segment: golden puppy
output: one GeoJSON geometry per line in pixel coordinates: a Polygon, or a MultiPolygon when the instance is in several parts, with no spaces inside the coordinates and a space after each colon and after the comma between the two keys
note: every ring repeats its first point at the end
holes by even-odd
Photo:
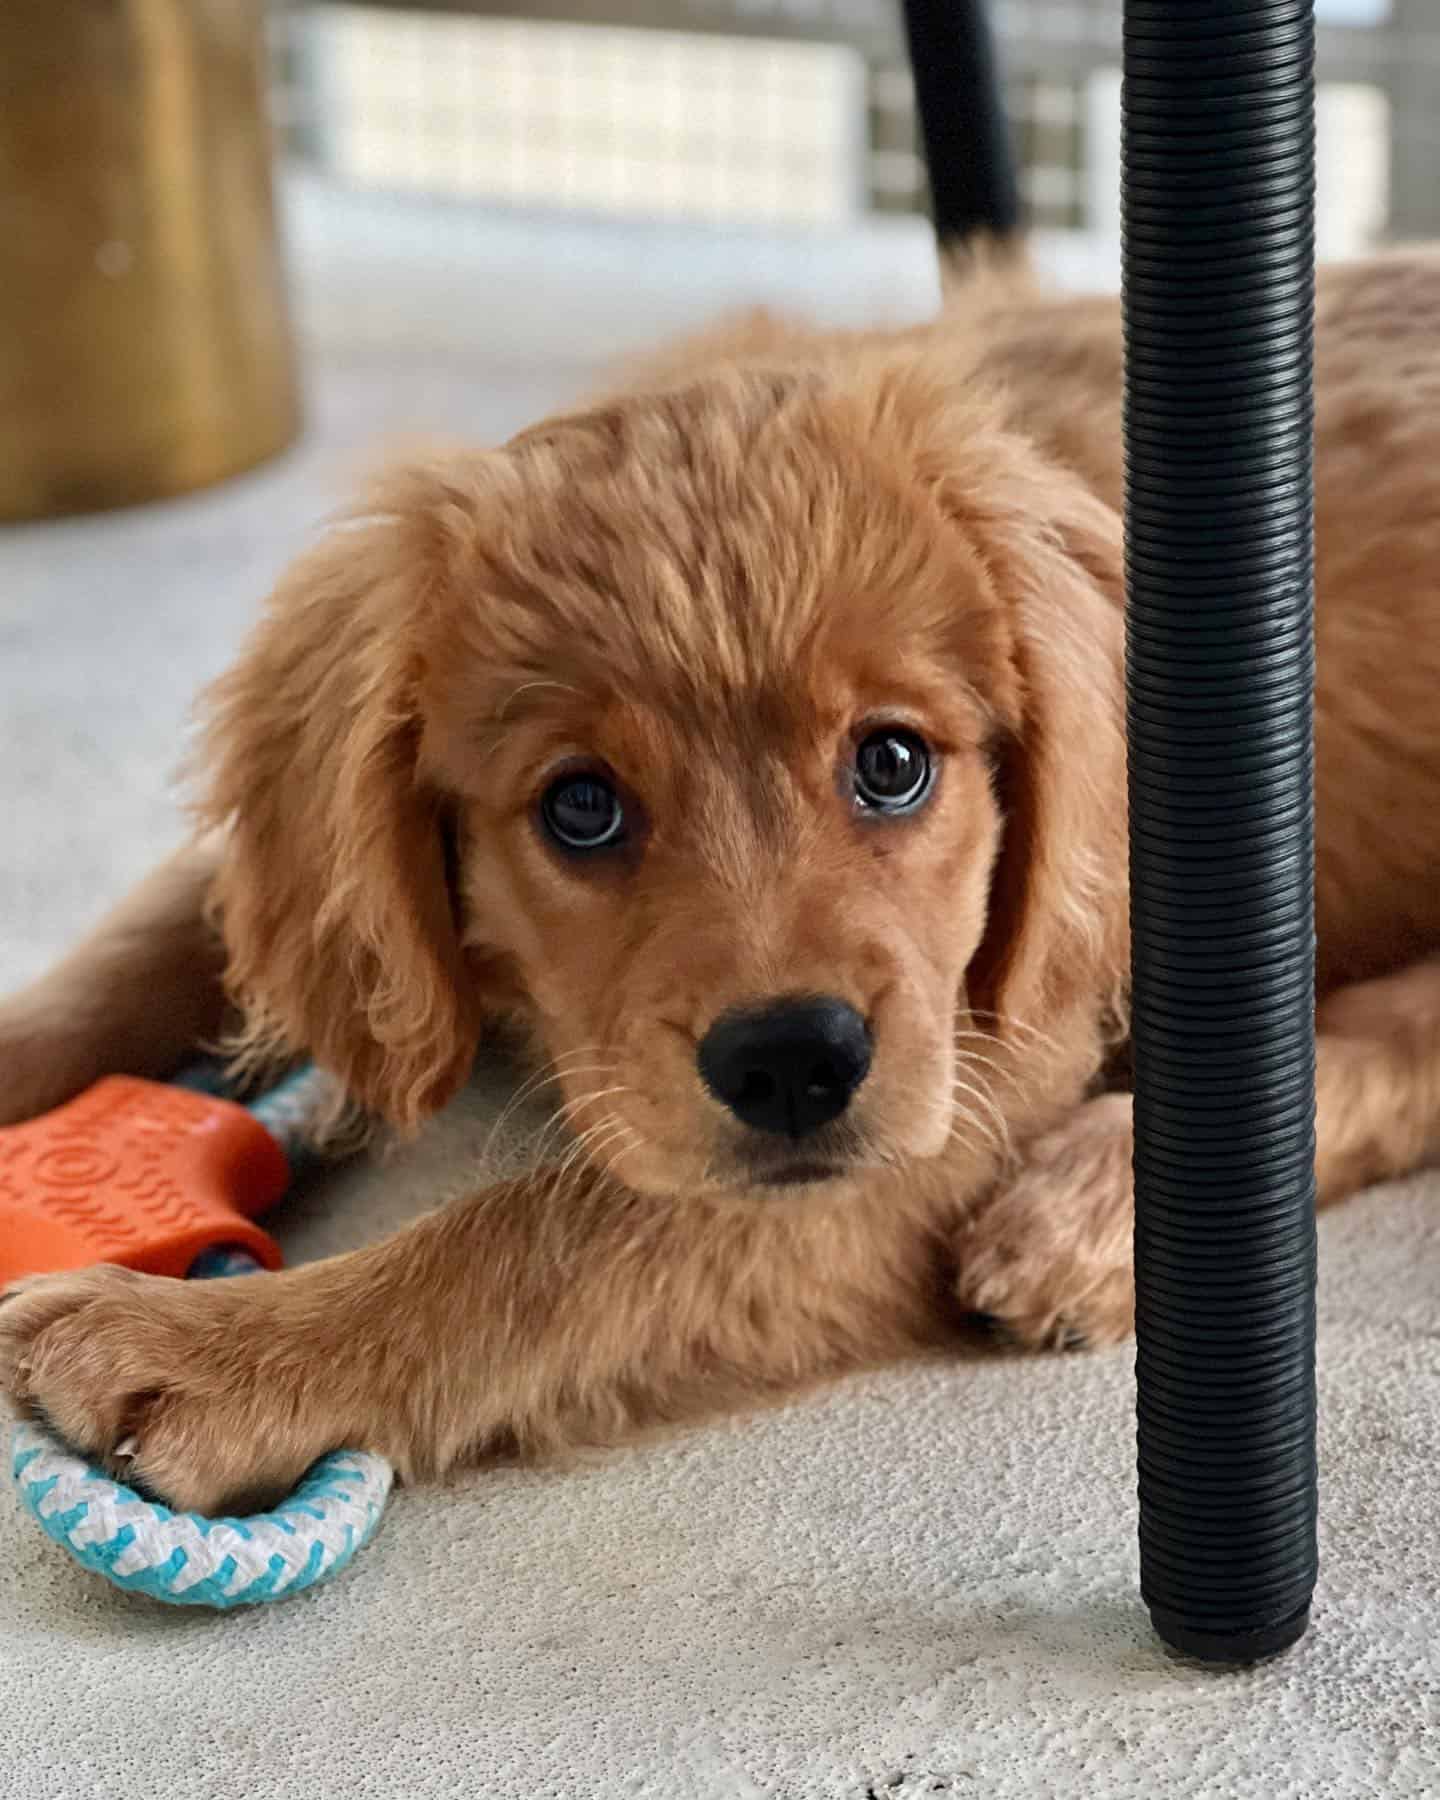
{"type": "MultiPolygon", "coordinates": [[[[1026,1344],[1112,1339],[1129,1329],[1129,1100],[1099,1083],[1124,1034],[1127,963],[1123,746],[1118,314],[1114,303],[1049,297],[996,270],[961,282],[943,318],[922,331],[834,337],[759,320],[659,359],[612,396],[510,443],[400,468],[284,581],[245,654],[209,696],[202,834],[51,975],[0,1010],[0,1106],[10,1118],[52,1105],[108,1068],[163,1074],[236,1008],[240,1058],[252,1065],[309,1051],[370,1114],[413,1130],[463,1083],[487,1019],[519,1023],[557,1077],[574,1143],[565,1163],[468,1197],[382,1244],[279,1275],[196,1287],[104,1269],[23,1284],[0,1307],[0,1388],[103,1460],[125,1443],[131,1472],[177,1505],[216,1509],[274,1493],[338,1442],[383,1451],[411,1479],[499,1446],[535,1450],[600,1439],[947,1341],[967,1310],[989,1313],[1026,1344]]],[[[1320,1185],[1327,1200],[1431,1155],[1440,1108],[1440,883],[1433,878],[1440,804],[1440,258],[1411,253],[1326,274],[1320,292],[1320,1185]]]]}

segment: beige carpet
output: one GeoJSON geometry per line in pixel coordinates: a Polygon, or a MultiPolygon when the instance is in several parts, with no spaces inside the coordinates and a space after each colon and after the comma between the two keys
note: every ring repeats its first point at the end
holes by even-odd
{"type": "MultiPolygon", "coordinates": [[[[917,1800],[920,1795],[1407,1799],[1440,1791],[1440,1186],[1427,1180],[1371,1195],[1322,1222],[1323,1579],[1312,1636],[1286,1660],[1248,1673],[1215,1675],[1168,1658],[1151,1638],[1136,1596],[1130,1352],[1037,1361],[992,1357],[859,1379],[778,1412],[611,1456],[569,1473],[502,1471],[396,1497],[379,1538],[335,1585],[276,1606],[218,1618],[136,1602],[79,1572],[0,1496],[0,1793],[7,1800],[449,1800],[917,1800]]],[[[304,448],[264,472],[175,506],[0,534],[0,986],[32,973],[177,834],[165,782],[192,687],[223,662],[267,582],[334,499],[350,451],[395,425],[438,424],[492,437],[580,385],[586,356],[653,316],[680,323],[698,300],[697,246],[635,236],[588,251],[572,234],[523,245],[475,227],[470,276],[446,272],[446,328],[400,330],[403,293],[357,282],[358,249],[336,287],[302,217],[302,246],[318,257],[306,314],[320,334],[313,428],[304,448]],[[573,296],[577,269],[594,268],[591,336],[558,333],[559,293],[528,315],[525,255],[573,296]],[[653,299],[623,305],[635,244],[650,255],[653,299]]],[[[360,1166],[297,1193],[277,1223],[295,1259],[355,1244],[437,1200],[485,1144],[498,1077],[388,1167],[360,1166]]],[[[710,286],[815,292],[835,303],[837,272],[858,271],[849,304],[923,304],[931,274],[913,237],[842,246],[768,240],[710,255],[710,286]]]]}

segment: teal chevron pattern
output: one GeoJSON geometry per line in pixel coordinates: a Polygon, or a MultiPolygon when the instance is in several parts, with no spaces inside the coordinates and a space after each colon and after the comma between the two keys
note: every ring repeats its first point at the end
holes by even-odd
{"type": "Polygon", "coordinates": [[[167,1602],[223,1609],[289,1596],[337,1574],[368,1541],[379,1523],[394,1476],[388,1462],[361,1452],[335,1452],[318,1461],[290,1496],[272,1512],[243,1519],[176,1513],[109,1479],[37,1425],[20,1424],[13,1435],[12,1474],[22,1504],[50,1538],[64,1547],[81,1565],[121,1587],[167,1602]]]}

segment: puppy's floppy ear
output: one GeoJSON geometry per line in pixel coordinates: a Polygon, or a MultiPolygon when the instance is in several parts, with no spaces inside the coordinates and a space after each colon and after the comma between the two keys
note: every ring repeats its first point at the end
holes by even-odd
{"type": "Polygon", "coordinates": [[[992,878],[986,932],[966,974],[969,1004],[1002,1020],[1053,1017],[1100,994],[1121,1003],[1128,970],[1128,938],[1122,531],[1118,513],[1004,423],[1003,402],[982,397],[956,403],[952,387],[912,368],[888,395],[890,416],[908,426],[912,462],[943,513],[984,565],[999,612],[1004,667],[990,671],[990,698],[998,723],[996,789],[1003,816],[1003,840],[992,878]]]}
{"type": "Polygon", "coordinates": [[[446,870],[444,799],[421,775],[416,691],[421,670],[420,627],[438,561],[425,514],[424,472],[395,481],[369,516],[335,532],[284,576],[239,662],[208,691],[203,758],[209,783],[200,810],[224,835],[225,849],[214,897],[228,952],[228,980],[245,1019],[239,1050],[253,1063],[306,1050],[343,1081],[353,1099],[403,1128],[413,1128],[459,1087],[473,1062],[479,1030],[479,999],[467,977],[446,870]]]}
{"type": "Polygon", "coordinates": [[[1128,964],[1127,837],[1121,531],[1117,515],[1067,477],[1044,480],[1020,513],[971,520],[971,525],[1010,621],[1012,666],[1018,679],[1018,713],[1007,722],[997,743],[996,789],[1003,816],[1003,839],[992,879],[986,933],[966,975],[970,1004],[1003,1020],[1052,1018],[1099,995],[1120,1005],[1128,964]]]}

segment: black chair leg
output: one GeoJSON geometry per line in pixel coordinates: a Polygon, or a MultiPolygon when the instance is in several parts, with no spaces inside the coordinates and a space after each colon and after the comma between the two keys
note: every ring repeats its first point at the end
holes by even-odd
{"type": "MultiPolygon", "coordinates": [[[[1136,1252],[1142,1590],[1158,1632],[1172,1646],[1210,1661],[1250,1661],[1287,1647],[1306,1629],[1316,1570],[1312,683],[1313,12],[1307,0],[1125,0],[1125,268],[1129,718],[1137,1217],[1136,1252]]],[[[1017,230],[1020,217],[1015,169],[983,0],[904,0],[937,233],[943,245],[1017,230]]]]}
{"type": "Polygon", "coordinates": [[[1124,69],[1127,542],[1136,1206],[1137,1358],[1142,1589],[1158,1631],[1174,1647],[1215,1661],[1249,1661],[1290,1645],[1305,1629],[1316,1572],[1314,1082],[1312,391],[1314,21],[1310,0],[1126,0],[1124,69]]]}

